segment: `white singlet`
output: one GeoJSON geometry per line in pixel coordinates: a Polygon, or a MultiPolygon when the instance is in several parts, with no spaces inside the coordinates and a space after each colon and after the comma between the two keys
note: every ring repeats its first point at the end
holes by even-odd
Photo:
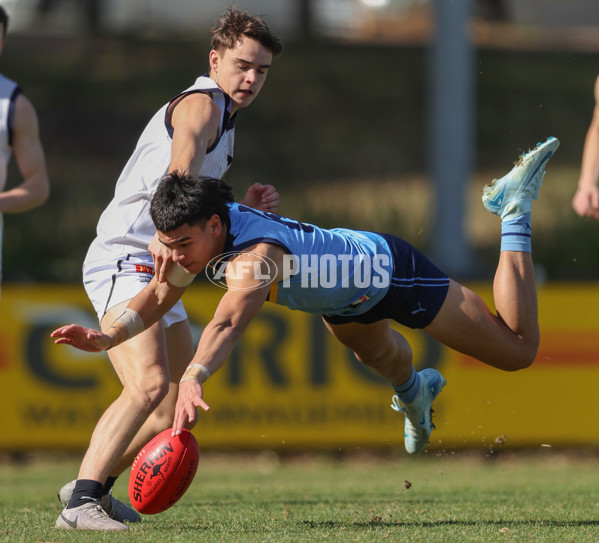
{"type": "MultiPolygon", "coordinates": [[[[132,155],[117,181],[114,197],[100,217],[97,227],[97,234],[88,251],[83,266],[83,276],[85,288],[100,319],[108,309],[135,296],[151,279],[153,272],[153,261],[148,246],[156,231],[150,215],[150,204],[160,179],[167,173],[170,164],[173,128],[167,119],[168,107],[173,101],[186,94],[201,92],[209,94],[220,110],[221,116],[216,140],[208,149],[199,174],[221,179],[233,160],[235,116],[231,116],[231,100],[213,80],[201,75],[194,84],[167,103],[154,115],[144,130],[132,155]]],[[[165,316],[165,322],[169,325],[187,318],[181,301],[165,316]]]]}
{"type": "MultiPolygon", "coordinates": [[[[7,177],[7,169],[10,158],[12,154],[12,140],[14,117],[15,102],[17,97],[21,92],[20,87],[13,81],[0,74],[0,192],[5,189],[7,177]]],[[[0,212],[0,281],[2,277],[2,248],[3,226],[3,214],[0,212]]]]}

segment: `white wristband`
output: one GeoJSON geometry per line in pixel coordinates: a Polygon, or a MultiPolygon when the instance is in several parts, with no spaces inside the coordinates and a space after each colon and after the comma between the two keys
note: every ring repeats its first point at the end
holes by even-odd
{"type": "Polygon", "coordinates": [[[198,363],[194,363],[189,365],[185,371],[179,383],[189,380],[197,378],[194,376],[187,376],[191,369],[197,367],[205,376],[204,382],[211,376],[211,372],[203,365],[198,363]]]}
{"type": "Polygon", "coordinates": [[[196,275],[188,273],[184,268],[177,263],[173,262],[171,265],[166,278],[169,283],[176,287],[186,287],[192,282],[196,275]]]}
{"type": "Polygon", "coordinates": [[[128,339],[132,338],[145,330],[145,325],[140,315],[134,310],[126,308],[120,316],[115,319],[114,323],[119,322],[127,329],[128,335],[128,339]]]}

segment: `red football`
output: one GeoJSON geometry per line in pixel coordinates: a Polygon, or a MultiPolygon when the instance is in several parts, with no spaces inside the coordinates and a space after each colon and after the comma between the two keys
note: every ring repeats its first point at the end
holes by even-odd
{"type": "Polygon", "coordinates": [[[186,428],[179,436],[171,437],[171,429],[167,429],[159,434],[143,447],[133,462],[129,482],[129,496],[131,503],[136,510],[143,514],[156,514],[164,511],[176,503],[182,496],[190,485],[196,473],[199,457],[199,446],[194,436],[186,428]]]}

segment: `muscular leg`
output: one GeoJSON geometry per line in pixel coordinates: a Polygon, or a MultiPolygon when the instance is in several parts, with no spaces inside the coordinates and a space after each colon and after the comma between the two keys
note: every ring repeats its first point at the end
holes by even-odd
{"type": "Polygon", "coordinates": [[[129,467],[143,446],[160,432],[172,426],[178,391],[178,383],[185,369],[193,357],[193,344],[189,322],[185,320],[164,328],[169,369],[169,387],[167,395],[149,416],[135,436],[121,458],[110,473],[111,477],[116,477],[129,467]]]}
{"type": "Polygon", "coordinates": [[[531,220],[532,202],[537,199],[544,175],[547,162],[559,146],[559,140],[551,137],[523,155],[509,173],[484,188],[482,202],[487,210],[501,218],[501,253],[493,285],[494,299],[497,315],[493,315],[480,298],[467,288],[452,281],[444,304],[436,317],[425,330],[446,345],[492,366],[508,371],[518,370],[530,366],[536,357],[539,341],[538,310],[533,266],[531,255],[531,220]]]}
{"type": "Polygon", "coordinates": [[[527,252],[501,251],[493,286],[494,299],[497,315],[493,314],[479,296],[464,286],[451,280],[447,297],[437,316],[425,331],[452,349],[473,357],[487,364],[506,371],[513,371],[525,368],[531,365],[535,358],[539,342],[538,310],[534,275],[531,254],[527,252]]]}
{"type": "Polygon", "coordinates": [[[343,344],[351,349],[359,361],[371,367],[393,385],[400,385],[407,381],[412,372],[412,350],[406,339],[400,334],[391,328],[388,319],[371,324],[350,323],[344,324],[332,324],[324,321],[329,331],[343,344]]]}
{"type": "MultiPolygon", "coordinates": [[[[157,323],[143,333],[107,352],[123,387],[122,393],[103,415],[95,429],[87,452],[80,468],[79,479],[91,479],[104,483],[108,475],[117,476],[130,465],[142,446],[158,433],[171,425],[178,391],[178,382],[193,353],[191,334],[188,322],[184,321],[166,328],[162,323],[157,323]]],[[[101,322],[103,327],[110,325],[128,302],[124,302],[108,311],[101,322]]]]}
{"type": "Polygon", "coordinates": [[[396,393],[393,399],[393,409],[405,414],[404,431],[406,451],[412,455],[424,449],[434,427],[431,418],[431,405],[447,381],[435,369],[426,369],[416,374],[412,364],[412,351],[407,341],[402,335],[390,328],[388,319],[371,324],[352,323],[335,325],[325,322],[329,330],[345,345],[353,350],[358,360],[374,369],[391,383],[396,393]]]}
{"type": "MultiPolygon", "coordinates": [[[[167,394],[169,379],[163,325],[158,323],[131,340],[109,351],[109,357],[123,385],[123,390],[119,396],[108,408],[100,419],[92,435],[91,441],[80,468],[78,479],[89,479],[104,483],[132,440],[151,413],[167,394]]],[[[109,311],[103,320],[103,324],[112,322],[122,308],[117,307],[109,311]]]]}

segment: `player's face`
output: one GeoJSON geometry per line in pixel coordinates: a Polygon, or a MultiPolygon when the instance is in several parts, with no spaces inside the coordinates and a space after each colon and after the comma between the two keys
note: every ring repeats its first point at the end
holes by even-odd
{"type": "Polygon", "coordinates": [[[224,232],[218,215],[213,215],[204,226],[186,224],[174,230],[167,232],[158,231],[159,241],[172,251],[172,259],[180,265],[189,273],[197,274],[201,272],[211,260],[222,252],[224,232]]]}
{"type": "Polygon", "coordinates": [[[258,42],[252,39],[244,38],[243,41],[238,42],[236,48],[224,50],[222,54],[214,50],[210,53],[211,76],[233,101],[233,112],[239,108],[246,107],[253,101],[260,91],[266,79],[272,60],[272,53],[258,42]]]}

